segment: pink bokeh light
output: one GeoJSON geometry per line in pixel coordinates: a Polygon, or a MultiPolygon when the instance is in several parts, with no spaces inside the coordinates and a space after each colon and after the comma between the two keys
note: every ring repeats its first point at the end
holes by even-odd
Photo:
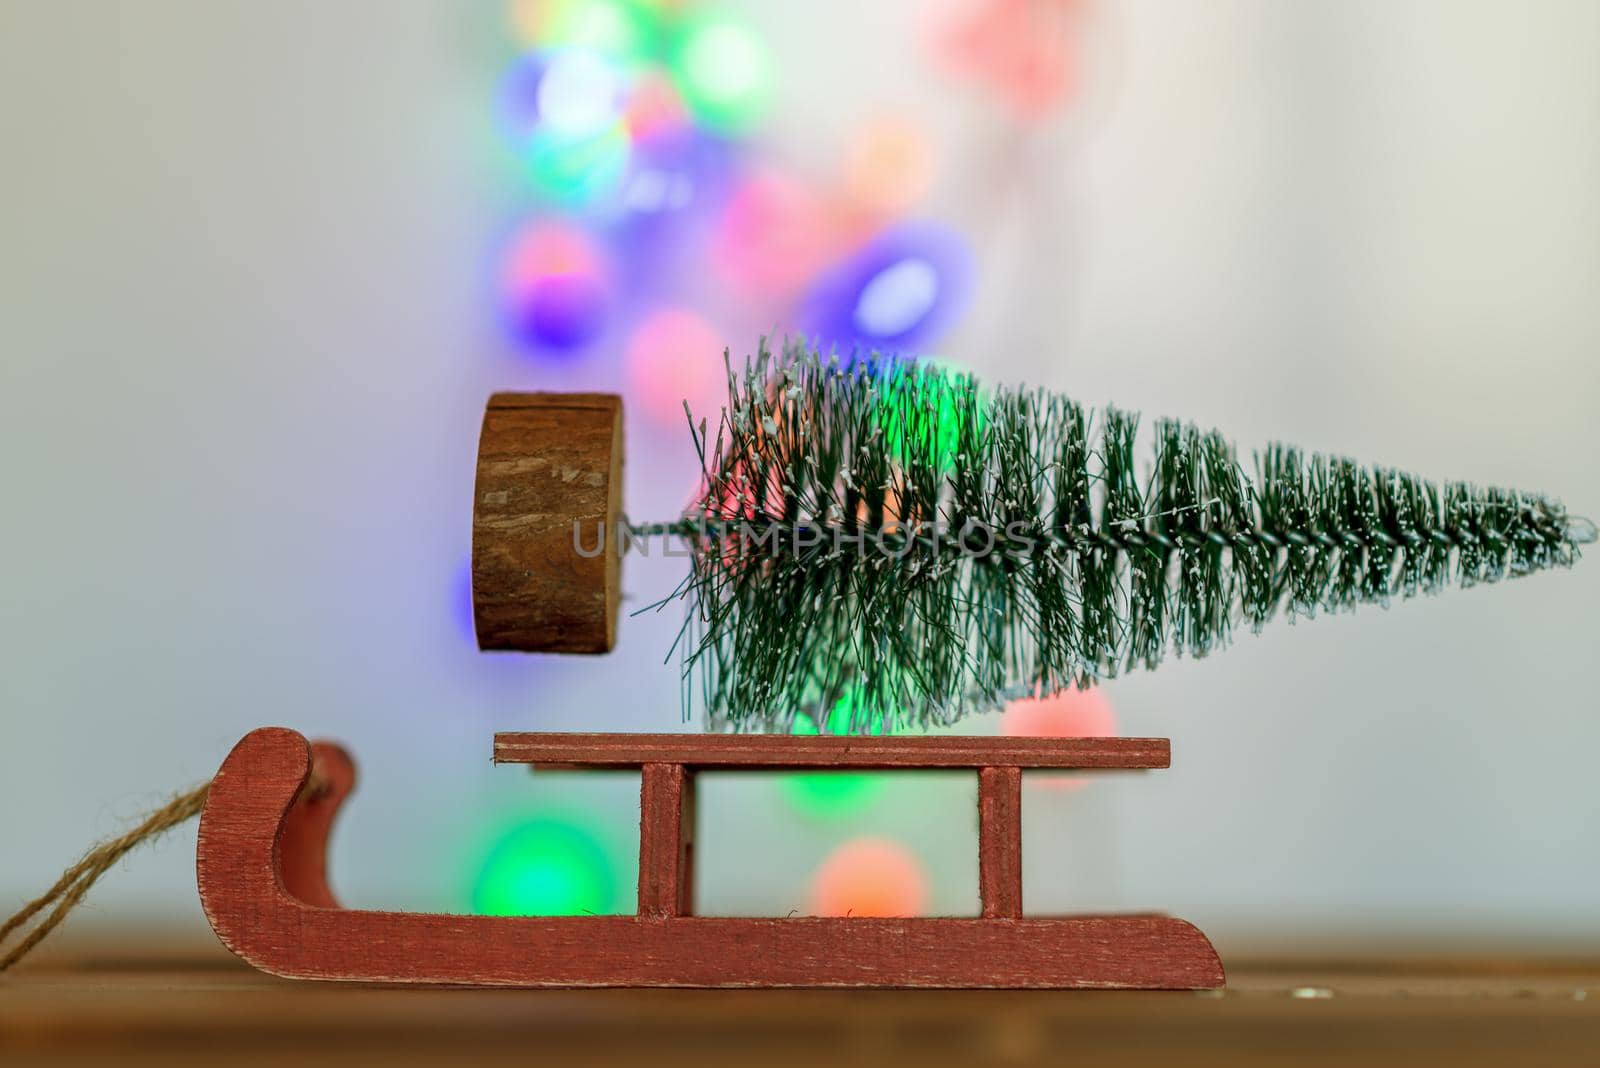
{"type": "MultiPolygon", "coordinates": [[[[1117,735],[1116,717],[1111,703],[1099,686],[1083,690],[1070,689],[1048,697],[1022,699],[1009,704],[1002,715],[1001,730],[1007,736],[1032,737],[1113,737],[1117,735]]],[[[1027,777],[1027,782],[1055,789],[1078,790],[1089,784],[1090,778],[1083,776],[1034,774],[1027,777]]]]}
{"type": "Polygon", "coordinates": [[[669,307],[651,313],[634,329],[627,343],[626,354],[631,400],[636,401],[648,420],[660,426],[682,428],[687,424],[683,406],[687,400],[697,422],[702,416],[714,425],[726,394],[726,374],[723,360],[724,340],[710,320],[688,309],[669,307]]]}

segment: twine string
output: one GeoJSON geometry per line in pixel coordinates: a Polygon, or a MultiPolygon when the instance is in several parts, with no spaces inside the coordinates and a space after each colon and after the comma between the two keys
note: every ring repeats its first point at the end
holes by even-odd
{"type": "MultiPolygon", "coordinates": [[[[0,972],[4,972],[26,956],[60,925],[102,875],[139,844],[152,840],[198,816],[203,808],[212,784],[208,781],[186,792],[176,795],[130,830],[93,847],[75,864],[67,869],[50,889],[8,918],[0,928],[0,947],[25,927],[31,919],[47,908],[50,912],[0,958],[0,972]]],[[[314,798],[325,792],[327,781],[312,773],[296,800],[314,798]]]]}
{"type": "Polygon", "coordinates": [[[105,872],[139,844],[151,840],[197,816],[204,804],[211,785],[207,783],[179,795],[151,813],[139,824],[123,834],[100,843],[64,872],[54,885],[44,894],[30,902],[0,925],[0,945],[26,926],[30,919],[45,909],[54,906],[0,961],[0,972],[7,970],[27,955],[57,927],[105,872]]]}

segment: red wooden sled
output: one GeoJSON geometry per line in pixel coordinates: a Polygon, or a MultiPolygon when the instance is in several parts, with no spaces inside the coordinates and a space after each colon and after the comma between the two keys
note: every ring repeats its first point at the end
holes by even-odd
{"type": "Polygon", "coordinates": [[[332,820],[354,782],[354,765],[342,748],[278,727],[250,732],[232,751],[215,778],[201,819],[197,862],[200,896],[211,925],[227,948],[260,970],[294,978],[544,987],[674,986],[704,987],[1219,988],[1225,981],[1220,960],[1206,937],[1189,922],[1157,915],[1025,917],[1021,911],[1020,788],[1022,769],[1149,769],[1169,766],[1167,740],[949,737],[874,738],[592,734],[499,734],[495,741],[495,761],[572,768],[641,768],[640,906],[634,916],[495,917],[350,910],[338,906],[326,882],[325,847],[332,820]],[[693,774],[710,769],[973,769],[979,774],[980,916],[960,918],[711,918],[691,915],[693,774]]]}

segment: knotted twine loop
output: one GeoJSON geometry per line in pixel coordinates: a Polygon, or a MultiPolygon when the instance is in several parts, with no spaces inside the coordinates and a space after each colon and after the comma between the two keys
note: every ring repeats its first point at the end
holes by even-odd
{"type": "MultiPolygon", "coordinates": [[[[208,782],[175,796],[169,802],[152,812],[138,825],[120,836],[102,842],[66,871],[46,893],[26,905],[0,925],[0,947],[42,910],[54,906],[0,961],[0,972],[4,972],[26,956],[48,936],[80,902],[98,879],[132,849],[144,842],[152,840],[196,817],[202,811],[212,783],[208,782]]],[[[298,801],[324,793],[326,782],[313,774],[300,792],[298,801]]]]}

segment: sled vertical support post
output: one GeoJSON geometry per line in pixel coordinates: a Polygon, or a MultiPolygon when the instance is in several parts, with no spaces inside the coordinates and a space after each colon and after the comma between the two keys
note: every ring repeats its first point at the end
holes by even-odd
{"type": "Polygon", "coordinates": [[[1018,918],[1022,916],[1021,817],[1021,768],[1013,766],[981,767],[978,774],[979,846],[979,883],[981,914],[985,919],[1018,918]]]}
{"type": "Polygon", "coordinates": [[[693,776],[682,764],[648,762],[641,765],[640,849],[638,895],[638,914],[648,919],[692,915],[692,851],[694,824],[693,776]]]}

